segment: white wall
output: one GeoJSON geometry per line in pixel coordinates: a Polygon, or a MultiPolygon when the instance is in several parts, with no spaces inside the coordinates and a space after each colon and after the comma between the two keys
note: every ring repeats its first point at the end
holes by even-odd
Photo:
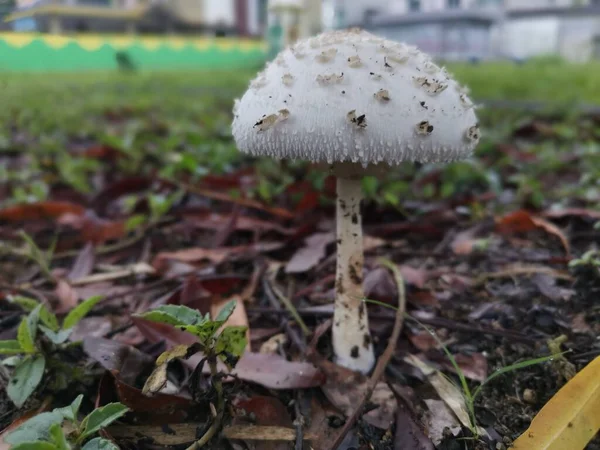
{"type": "Polygon", "coordinates": [[[547,17],[543,18],[534,18],[512,19],[505,22],[503,28],[500,32],[500,38],[503,44],[502,51],[506,57],[517,58],[525,58],[539,55],[554,54],[559,50],[559,41],[558,43],[560,22],[558,18],[554,17],[547,17]]]}
{"type": "Polygon", "coordinates": [[[588,60],[593,56],[594,38],[600,31],[600,17],[593,16],[591,17],[566,17],[561,19],[561,24],[559,32],[559,52],[561,56],[568,60],[575,62],[583,62],[588,60]]]}
{"type": "Polygon", "coordinates": [[[214,25],[221,23],[227,26],[235,26],[235,0],[198,0],[203,1],[204,9],[203,13],[207,24],[214,25]]]}

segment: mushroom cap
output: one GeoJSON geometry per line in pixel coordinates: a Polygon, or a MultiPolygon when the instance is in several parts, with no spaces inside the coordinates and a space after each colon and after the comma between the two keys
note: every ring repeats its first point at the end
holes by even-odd
{"type": "Polygon", "coordinates": [[[358,29],[331,31],[300,41],[284,50],[259,73],[241,99],[235,101],[232,129],[234,139],[240,151],[257,156],[267,156],[279,159],[297,159],[332,164],[338,162],[351,162],[365,166],[381,163],[393,165],[406,161],[433,162],[449,162],[469,157],[478,143],[480,135],[474,106],[464,89],[443,69],[434,64],[429,56],[412,46],[380,38],[358,29]]]}

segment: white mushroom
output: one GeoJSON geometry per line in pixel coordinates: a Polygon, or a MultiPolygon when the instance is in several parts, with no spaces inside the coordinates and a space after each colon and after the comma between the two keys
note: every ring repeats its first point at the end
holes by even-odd
{"type": "Polygon", "coordinates": [[[365,373],[370,371],[375,362],[362,286],[363,266],[363,245],[360,204],[362,198],[361,177],[367,172],[408,161],[431,162],[449,162],[469,157],[480,139],[474,108],[464,107],[471,102],[454,80],[442,69],[438,69],[427,55],[411,47],[379,38],[365,31],[353,29],[327,32],[297,43],[307,58],[297,58],[297,50],[288,48],[280,53],[287,67],[270,62],[262,74],[265,81],[260,89],[249,89],[237,104],[232,129],[238,148],[243,152],[258,156],[268,156],[279,159],[296,159],[327,163],[337,178],[337,243],[336,294],[333,331],[333,348],[337,364],[365,373]],[[286,87],[281,81],[286,74],[293,75],[293,83],[286,87]],[[269,126],[254,126],[266,117],[269,126]],[[280,111],[283,107],[289,111],[284,120],[280,111]]]}

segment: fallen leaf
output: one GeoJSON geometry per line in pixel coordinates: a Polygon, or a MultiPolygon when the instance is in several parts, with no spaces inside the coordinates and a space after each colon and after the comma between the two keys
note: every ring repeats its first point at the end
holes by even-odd
{"type": "Polygon", "coordinates": [[[69,202],[57,201],[47,201],[45,202],[31,203],[9,207],[0,210],[0,221],[18,222],[27,221],[51,219],[56,219],[68,213],[80,216],[84,214],[85,210],[83,206],[69,202]]]}
{"type": "Polygon", "coordinates": [[[275,397],[271,396],[255,395],[248,399],[242,399],[234,402],[234,406],[238,409],[245,411],[246,416],[252,414],[252,418],[256,425],[263,425],[293,427],[293,422],[288,412],[286,407],[280,400],[275,397]]]}
{"type": "Polygon", "coordinates": [[[166,423],[179,423],[189,419],[192,414],[196,415],[201,413],[204,416],[208,415],[208,408],[203,410],[196,405],[189,399],[174,395],[159,393],[151,397],[144,395],[141,390],[120,380],[116,371],[106,373],[112,374],[112,395],[116,394],[117,400],[129,407],[139,420],[146,424],[153,425],[162,425],[166,423]]]}
{"type": "Polygon", "coordinates": [[[304,247],[300,248],[292,257],[285,266],[286,273],[303,273],[315,267],[326,255],[326,247],[335,240],[334,234],[330,231],[325,233],[316,233],[306,239],[304,247]]]}
{"type": "Polygon", "coordinates": [[[286,345],[288,341],[287,335],[284,333],[280,333],[271,337],[261,345],[259,353],[272,354],[277,354],[280,348],[286,345]]]}
{"type": "Polygon", "coordinates": [[[600,376],[600,357],[597,357],[585,367],[563,386],[548,402],[533,419],[528,429],[518,438],[514,442],[511,448],[517,450],[583,450],[599,431],[600,427],[600,376]]]}
{"type": "Polygon", "coordinates": [[[423,399],[428,408],[427,421],[427,432],[429,437],[436,446],[440,444],[444,438],[444,431],[446,427],[452,429],[461,426],[450,408],[446,404],[444,401],[433,399],[423,399]]]}
{"type": "Polygon", "coordinates": [[[121,440],[126,440],[135,444],[135,448],[144,448],[143,442],[151,442],[156,445],[169,446],[175,446],[194,442],[198,437],[198,431],[206,428],[206,423],[165,423],[158,425],[111,425],[107,429],[110,435],[121,440]]]}
{"type": "Polygon", "coordinates": [[[95,251],[94,246],[88,243],[79,253],[73,264],[71,269],[69,273],[66,278],[70,281],[79,278],[89,275],[92,271],[95,263],[95,251]]]}
{"type": "Polygon", "coordinates": [[[60,314],[64,314],[69,312],[77,306],[79,298],[77,292],[73,288],[69,282],[63,279],[58,279],[57,284],[55,289],[55,293],[59,300],[59,304],[54,309],[56,313],[60,314]]]}
{"type": "Polygon", "coordinates": [[[412,415],[401,400],[398,406],[396,421],[396,430],[394,438],[394,450],[435,450],[434,446],[430,439],[426,436],[418,421],[414,419],[412,415]]]}
{"type": "MultiPolygon", "coordinates": [[[[222,432],[223,436],[228,439],[233,440],[280,441],[295,441],[296,437],[296,429],[292,428],[275,426],[241,425],[233,425],[224,428],[222,432]]],[[[306,440],[312,440],[316,437],[306,433],[303,437],[306,440]]]]}
{"type": "MultiPolygon", "coordinates": [[[[289,361],[278,355],[257,353],[246,351],[242,356],[233,370],[229,370],[224,364],[218,362],[218,370],[223,373],[233,375],[239,379],[260,385],[270,389],[280,390],[291,389],[301,389],[321,386],[325,381],[325,374],[313,365],[306,362],[289,361]]],[[[191,368],[195,368],[202,358],[202,354],[197,354],[182,362],[191,368]]],[[[205,367],[203,373],[209,373],[209,368],[205,367]]]]}
{"type": "Polygon", "coordinates": [[[488,372],[488,365],[487,360],[483,354],[479,353],[466,354],[460,353],[454,356],[457,363],[463,373],[464,376],[468,378],[482,383],[487,378],[488,372]]]}
{"type": "Polygon", "coordinates": [[[567,254],[570,255],[570,246],[567,236],[557,226],[540,217],[536,217],[525,210],[518,210],[502,217],[496,220],[496,228],[499,233],[522,233],[531,231],[537,228],[541,228],[548,233],[553,235],[560,240],[567,254]]]}
{"type": "Polygon", "coordinates": [[[429,279],[430,275],[426,269],[420,268],[416,269],[406,265],[402,265],[398,267],[404,279],[407,284],[411,284],[417,287],[422,289],[425,285],[429,279]]]}
{"type": "MultiPolygon", "coordinates": [[[[368,386],[368,380],[365,376],[321,358],[317,357],[318,365],[325,373],[328,381],[320,387],[328,400],[338,409],[348,417],[353,413],[360,403],[368,386]]],[[[393,422],[397,406],[397,400],[386,382],[378,382],[369,402],[378,406],[362,416],[364,421],[376,427],[387,430],[393,422]]]]}
{"type": "Polygon", "coordinates": [[[250,258],[260,253],[273,251],[281,248],[284,244],[276,242],[262,243],[250,245],[231,247],[211,248],[194,248],[181,250],[173,252],[162,252],[157,254],[153,260],[152,265],[156,270],[161,271],[165,268],[166,261],[171,260],[187,263],[195,263],[203,261],[209,261],[215,264],[219,264],[229,258],[234,256],[238,258],[244,257],[250,258]]]}
{"type": "Polygon", "coordinates": [[[396,284],[389,270],[381,267],[376,267],[376,268],[368,272],[364,278],[363,283],[363,289],[366,298],[373,300],[390,304],[396,303],[398,297],[396,284]]]}
{"type": "Polygon", "coordinates": [[[586,313],[578,313],[572,318],[571,323],[571,331],[574,333],[578,333],[585,334],[592,333],[592,329],[586,321],[586,313]]]}
{"type": "MultiPolygon", "coordinates": [[[[410,354],[404,357],[404,361],[418,368],[426,377],[439,396],[452,411],[464,427],[471,428],[470,418],[463,394],[456,385],[451,382],[438,371],[429,366],[416,356],[410,354]]],[[[478,430],[482,436],[487,436],[487,432],[482,428],[478,426],[478,430]]]]}
{"type": "Polygon", "coordinates": [[[96,196],[91,202],[92,207],[101,214],[104,214],[109,204],[117,200],[122,196],[147,190],[152,186],[153,181],[151,178],[142,176],[130,176],[132,177],[123,178],[107,186],[100,192],[96,196]]]}
{"type": "Polygon", "coordinates": [[[92,337],[83,338],[83,349],[89,357],[97,362],[109,372],[119,372],[119,378],[124,382],[133,385],[141,373],[151,368],[154,364],[154,359],[132,346],[120,343],[115,340],[92,337]]]}
{"type": "Polygon", "coordinates": [[[457,234],[451,242],[450,247],[455,254],[460,255],[467,255],[472,253],[474,248],[477,241],[476,237],[480,230],[480,226],[477,226],[470,229],[461,232],[457,234]]]}

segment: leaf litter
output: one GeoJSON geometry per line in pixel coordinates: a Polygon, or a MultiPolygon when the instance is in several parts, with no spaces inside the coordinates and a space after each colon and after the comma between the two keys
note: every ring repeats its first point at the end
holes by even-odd
{"type": "MultiPolygon", "coordinates": [[[[82,189],[76,179],[61,179],[56,162],[48,161],[48,195],[39,201],[23,201],[18,195],[0,204],[0,331],[3,340],[16,338],[23,311],[10,300],[17,294],[43,300],[62,319],[83,300],[96,295],[104,297],[76,327],[69,342],[83,341],[82,351],[61,357],[79,359],[93,383],[75,382],[74,389],[86,393],[96,407],[121,400],[132,412],[105,431],[120,443],[133,443],[139,448],[191,443],[209,420],[214,403],[209,382],[210,372],[200,355],[165,362],[152,389],[143,391],[159,354],[176,352],[196,342],[189,334],[135,315],[162,305],[186,305],[213,317],[232,299],[237,304],[226,325],[247,327],[248,348],[232,371],[219,362],[226,392],[233,406],[220,435],[209,444],[212,449],[242,441],[257,448],[288,448],[299,436],[315,448],[330,448],[332,437],[355,411],[368,381],[332,363],[327,321],[332,312],[335,248],[331,177],[317,177],[317,171],[268,161],[259,163],[241,158],[216,164],[208,160],[193,160],[191,165],[208,169],[191,174],[182,160],[152,153],[152,139],[168,147],[164,133],[180,133],[166,121],[133,138],[142,153],[131,153],[125,141],[111,146],[95,140],[81,150],[73,141],[68,162],[97,161],[94,191],[82,189]],[[322,334],[313,350],[319,355],[319,365],[306,354],[306,341],[322,334]],[[22,229],[42,251],[33,255],[18,234],[22,229]],[[274,307],[283,294],[291,303],[274,307]],[[310,329],[304,337],[297,317],[310,329]],[[38,269],[48,263],[50,279],[38,269]],[[280,267],[273,279],[267,267],[280,267]],[[139,172],[127,167],[134,160],[139,172]],[[180,189],[182,197],[169,197],[180,189]]],[[[407,322],[390,363],[355,425],[347,432],[342,448],[371,444],[375,449],[419,449],[446,448],[501,449],[544,418],[530,421],[565,383],[556,364],[539,364],[503,375],[486,384],[475,404],[479,438],[469,436],[472,425],[461,390],[455,386],[459,374],[442,348],[453,354],[460,371],[473,388],[503,366],[549,354],[547,338],[565,335],[566,360],[579,371],[597,356],[598,313],[594,301],[600,291],[600,259],[581,256],[597,247],[599,213],[594,207],[594,187],[574,185],[572,176],[594,164],[589,153],[576,153],[564,171],[538,171],[546,150],[523,146],[550,139],[556,145],[556,119],[540,116],[499,138],[489,138],[481,168],[458,163],[445,172],[394,172],[372,184],[364,206],[366,264],[364,286],[368,307],[376,351],[381,355],[389,337],[398,290],[390,273],[374,263],[381,254],[392,259],[406,281],[408,313],[432,326],[439,341],[413,322],[407,322]],[[397,203],[382,201],[395,198],[398,179],[413,187],[410,197],[397,203]],[[515,160],[526,178],[514,178],[515,160]],[[562,185],[560,196],[553,187],[562,185]]],[[[43,383],[22,410],[1,401],[0,429],[16,424],[31,411],[47,411],[51,388],[43,383]]],[[[192,138],[219,144],[221,154],[236,153],[218,130],[227,123],[227,101],[210,98],[220,115],[192,138]]],[[[148,112],[108,108],[98,119],[104,126],[131,123],[148,112]]],[[[8,155],[12,168],[24,172],[29,161],[8,155]]],[[[587,122],[574,123],[564,116],[565,126],[587,131],[587,122]]],[[[1,192],[15,192],[15,184],[0,182],[1,192]]],[[[16,134],[9,137],[15,144],[29,141],[16,134]]],[[[183,149],[195,146],[180,136],[183,149]]],[[[586,448],[600,449],[597,438],[586,448]]],[[[485,123],[495,123],[492,110],[485,123]]]]}

